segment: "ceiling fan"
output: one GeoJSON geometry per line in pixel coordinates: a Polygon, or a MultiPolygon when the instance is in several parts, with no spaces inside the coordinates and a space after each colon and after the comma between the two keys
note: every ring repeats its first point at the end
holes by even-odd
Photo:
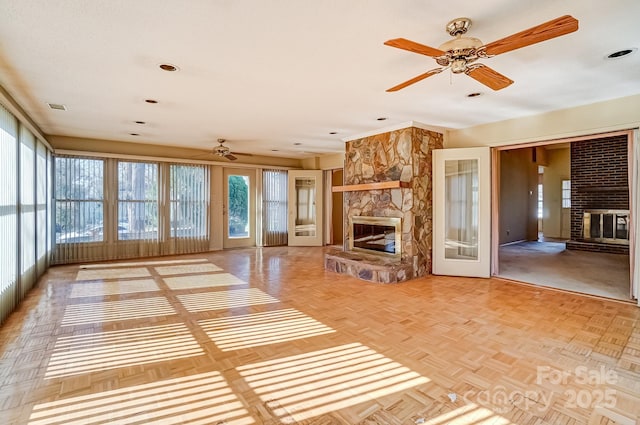
{"type": "Polygon", "coordinates": [[[463,73],[494,90],[500,90],[512,84],[512,80],[485,65],[473,62],[479,59],[490,58],[497,55],[524,47],[573,32],[578,29],[578,21],[570,15],[566,15],[487,44],[483,44],[478,38],[464,36],[471,25],[471,20],[467,18],[457,18],[450,21],[446,27],[446,31],[455,39],[445,42],[438,49],[402,38],[390,39],[383,44],[421,54],[434,58],[441,67],[430,70],[407,81],[386,90],[388,92],[397,91],[433,75],[438,74],[447,69],[456,74],[463,73]]]}
{"type": "Polygon", "coordinates": [[[216,155],[227,159],[233,161],[237,160],[237,157],[231,152],[230,148],[222,144],[226,143],[226,139],[220,138],[216,140],[219,144],[219,145],[213,148],[213,153],[216,155]]]}

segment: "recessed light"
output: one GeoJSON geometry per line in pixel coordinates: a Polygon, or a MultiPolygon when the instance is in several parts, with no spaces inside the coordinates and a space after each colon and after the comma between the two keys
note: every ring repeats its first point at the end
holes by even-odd
{"type": "Polygon", "coordinates": [[[475,92],[467,94],[467,97],[471,98],[480,96],[482,94],[479,92],[475,92]]]}
{"type": "Polygon", "coordinates": [[[303,144],[300,142],[295,142],[292,144],[298,146],[301,145],[303,144]]]}
{"type": "Polygon", "coordinates": [[[171,64],[166,63],[164,64],[160,64],[159,67],[160,69],[171,72],[178,71],[179,68],[171,64]]]}
{"type": "Polygon", "coordinates": [[[146,99],[145,102],[148,103],[153,104],[157,104],[158,102],[157,100],[151,99],[146,99]]]}
{"type": "Polygon", "coordinates": [[[137,124],[143,125],[147,123],[144,121],[133,121],[137,124]]]}
{"type": "Polygon", "coordinates": [[[139,136],[139,134],[137,133],[128,133],[132,136],[139,136]]]}
{"type": "Polygon", "coordinates": [[[623,49],[612,53],[606,56],[606,59],[616,59],[621,58],[630,54],[636,51],[638,49],[634,48],[629,48],[627,49],[623,49]]]}
{"type": "Polygon", "coordinates": [[[336,135],[338,133],[335,131],[333,131],[328,134],[332,135],[336,135]]]}
{"type": "Polygon", "coordinates": [[[380,117],[376,119],[379,121],[383,121],[387,119],[386,117],[380,117]]]}
{"type": "Polygon", "coordinates": [[[48,105],[51,109],[60,110],[66,111],[67,110],[65,105],[61,104],[49,103],[47,103],[48,105]]]}

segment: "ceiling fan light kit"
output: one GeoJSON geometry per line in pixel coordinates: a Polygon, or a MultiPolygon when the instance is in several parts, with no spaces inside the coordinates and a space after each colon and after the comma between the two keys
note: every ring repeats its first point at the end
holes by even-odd
{"type": "Polygon", "coordinates": [[[494,90],[500,90],[512,84],[512,80],[485,65],[473,62],[488,58],[573,32],[578,29],[578,21],[569,14],[555,19],[485,45],[477,38],[465,36],[472,22],[469,18],[457,18],[450,21],[446,26],[446,31],[455,38],[444,43],[437,49],[402,38],[388,40],[383,44],[432,57],[442,67],[433,69],[387,90],[387,92],[396,91],[448,69],[455,74],[464,73],[477,81],[494,90]]]}
{"type": "Polygon", "coordinates": [[[216,140],[219,144],[219,145],[213,148],[213,153],[218,156],[233,161],[237,160],[237,157],[231,152],[230,148],[222,144],[227,140],[220,138],[216,140]]]}

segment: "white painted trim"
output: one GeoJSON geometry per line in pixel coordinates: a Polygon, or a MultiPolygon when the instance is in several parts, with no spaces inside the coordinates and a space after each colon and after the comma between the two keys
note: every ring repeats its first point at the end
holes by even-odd
{"type": "Polygon", "coordinates": [[[568,143],[593,140],[624,135],[628,136],[635,130],[627,128],[611,132],[595,133],[586,134],[567,138],[562,138],[544,139],[532,142],[522,143],[518,143],[510,145],[505,145],[491,146],[499,151],[526,148],[551,145],[561,143],[568,143]]]}
{"type": "Polygon", "coordinates": [[[450,129],[443,127],[432,126],[415,121],[409,121],[374,130],[349,136],[341,139],[342,141],[346,142],[363,138],[377,135],[407,128],[414,127],[430,131],[432,131],[444,134],[450,129]]]}

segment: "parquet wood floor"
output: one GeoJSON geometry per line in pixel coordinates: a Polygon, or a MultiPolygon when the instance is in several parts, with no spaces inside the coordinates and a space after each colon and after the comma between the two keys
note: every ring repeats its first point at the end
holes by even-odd
{"type": "Polygon", "coordinates": [[[636,306],[490,279],[427,277],[396,285],[378,285],[323,271],[323,248],[279,248],[237,250],[139,261],[53,267],[17,311],[0,328],[0,424],[56,425],[113,423],[124,424],[365,424],[488,424],[595,424],[636,423],[640,414],[640,310],[636,306]]]}

